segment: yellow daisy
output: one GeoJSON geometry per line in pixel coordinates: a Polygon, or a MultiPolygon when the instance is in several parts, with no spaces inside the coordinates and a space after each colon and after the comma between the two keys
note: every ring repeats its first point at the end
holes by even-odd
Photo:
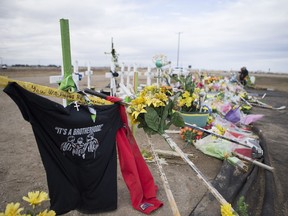
{"type": "Polygon", "coordinates": [[[20,207],[20,203],[16,202],[18,203],[11,203],[7,204],[6,208],[4,213],[0,213],[0,216],[21,216],[21,213],[19,212],[23,211],[23,208],[18,208],[20,207]]]}
{"type": "Polygon", "coordinates": [[[234,215],[232,211],[232,207],[230,203],[225,203],[227,204],[221,205],[221,216],[232,216],[234,215]]]}
{"type": "Polygon", "coordinates": [[[46,192],[40,191],[42,192],[38,191],[32,191],[34,192],[29,192],[27,197],[25,197],[24,195],[23,200],[29,202],[33,207],[34,209],[35,207],[35,205],[41,204],[41,202],[48,200],[49,200],[48,194],[46,192]]]}
{"type": "Polygon", "coordinates": [[[46,208],[46,210],[37,214],[37,216],[56,216],[56,215],[55,211],[51,210],[49,212],[46,208]]]}

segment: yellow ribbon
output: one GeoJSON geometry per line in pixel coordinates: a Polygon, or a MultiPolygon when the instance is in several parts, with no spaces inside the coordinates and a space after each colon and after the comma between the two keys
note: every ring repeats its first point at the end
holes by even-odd
{"type": "MultiPolygon", "coordinates": [[[[27,90],[31,92],[45,96],[51,96],[53,97],[66,99],[70,101],[77,101],[83,104],[86,102],[83,98],[83,96],[77,93],[70,93],[54,88],[33,83],[10,79],[9,78],[4,76],[0,76],[0,87],[5,87],[11,82],[15,82],[22,87],[27,90]]],[[[113,103],[103,99],[98,97],[90,96],[89,97],[90,101],[94,104],[101,105],[109,105],[113,103]]]]}

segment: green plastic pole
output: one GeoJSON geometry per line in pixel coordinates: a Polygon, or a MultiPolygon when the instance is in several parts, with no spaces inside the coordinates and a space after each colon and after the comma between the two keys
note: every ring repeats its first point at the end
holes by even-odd
{"type": "Polygon", "coordinates": [[[70,43],[69,24],[69,20],[65,19],[60,19],[61,38],[62,50],[63,65],[64,73],[64,79],[68,77],[68,76],[72,74],[72,69],[71,56],[70,43]]]}

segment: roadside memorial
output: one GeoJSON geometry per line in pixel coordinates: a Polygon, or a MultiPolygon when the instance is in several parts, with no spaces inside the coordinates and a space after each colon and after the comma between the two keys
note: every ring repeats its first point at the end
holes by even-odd
{"type": "MultiPolygon", "coordinates": [[[[247,172],[251,163],[272,172],[274,168],[260,162],[264,152],[261,147],[259,137],[251,131],[251,124],[262,118],[262,114],[254,115],[249,113],[253,106],[257,105],[266,108],[277,110],[285,110],[286,106],[274,107],[264,103],[257,99],[249,96],[243,87],[231,82],[228,78],[192,73],[187,76],[168,77],[161,68],[169,64],[164,56],[153,57],[157,72],[157,83],[153,85],[151,79],[152,73],[149,67],[147,71],[147,85],[139,89],[139,71],[135,65],[132,70],[128,67],[126,73],[124,65],[122,65],[120,75],[121,80],[119,85],[122,91],[130,99],[121,101],[119,98],[102,95],[91,90],[90,80],[91,70],[89,65],[86,72],[89,76],[88,89],[81,91],[72,76],[70,49],[66,49],[71,45],[63,42],[63,74],[61,78],[60,89],[56,89],[31,83],[9,79],[5,77],[0,77],[0,85],[5,88],[5,92],[15,101],[20,101],[18,106],[28,103],[25,98],[33,98],[46,104],[48,108],[53,105],[63,113],[67,111],[62,107],[40,97],[38,95],[54,96],[67,99],[70,103],[67,107],[75,113],[83,115],[80,119],[85,117],[83,109],[90,110],[92,106],[95,111],[95,119],[87,118],[88,126],[79,126],[83,131],[95,124],[102,114],[103,109],[107,110],[119,108],[121,117],[125,127],[113,134],[113,143],[118,136],[119,144],[118,149],[120,153],[119,160],[122,172],[128,166],[128,171],[133,172],[133,179],[136,180],[137,188],[144,193],[152,192],[151,200],[139,200],[139,194],[135,194],[135,188],[129,183],[131,178],[123,174],[129,190],[133,207],[143,213],[148,213],[162,206],[162,202],[157,199],[155,188],[148,187],[141,182],[145,172],[154,187],[153,177],[141,156],[135,140],[131,135],[128,121],[123,108],[125,105],[131,118],[132,127],[136,125],[144,130],[162,179],[163,185],[174,215],[180,214],[159,159],[157,151],[154,149],[152,135],[160,135],[167,143],[190,167],[205,186],[214,196],[221,205],[222,214],[238,214],[223,196],[195,165],[188,156],[168,134],[170,127],[177,127],[187,145],[193,145],[205,154],[229,162],[239,168],[243,173],[247,172]],[[184,111],[189,112],[194,111],[205,115],[205,121],[188,121],[183,113],[184,111]],[[129,155],[123,151],[123,145],[131,146],[133,154],[129,155]],[[133,166],[125,157],[136,161],[133,166]],[[143,170],[131,168],[140,165],[143,170]],[[125,87],[124,79],[127,72],[127,82],[125,87]],[[130,83],[130,77],[133,77],[133,87],[130,83]],[[89,96],[88,94],[99,96],[97,97],[89,96]],[[24,99],[19,96],[25,95],[24,99]],[[127,140],[132,142],[127,144],[127,140]]],[[[68,137],[65,143],[61,141],[60,149],[68,153],[83,159],[97,156],[97,146],[94,135],[89,133],[86,140],[92,139],[93,143],[84,142],[81,138],[75,142],[68,137]],[[91,147],[83,147],[85,143],[91,147]],[[74,149],[76,144],[80,149],[74,149]]],[[[110,83],[111,95],[116,95],[117,86],[115,76],[118,59],[112,40],[112,61],[110,75],[112,75],[110,83]]],[[[57,127],[57,135],[67,135],[68,129],[57,127]]],[[[79,75],[77,61],[74,66],[74,74],[79,75]]],[[[25,120],[33,116],[23,113],[25,120]]],[[[112,118],[113,123],[119,124],[118,116],[116,120],[112,118]]],[[[113,192],[115,200],[115,182],[113,182],[113,192]]],[[[80,133],[77,128],[70,128],[71,130],[80,133]]],[[[48,118],[52,123],[54,119],[47,114],[48,118]]],[[[115,208],[115,203],[112,203],[111,209],[115,208]]],[[[113,115],[117,116],[117,112],[113,110],[113,115]]],[[[37,109],[37,105],[30,109],[37,109]]],[[[111,128],[115,127],[108,122],[111,128]]],[[[62,32],[67,35],[67,30],[62,32]]],[[[60,76],[54,79],[60,80],[60,76]]]]}
{"type": "MultiPolygon", "coordinates": [[[[111,98],[111,102],[86,95],[85,91],[80,91],[73,81],[71,74],[71,59],[69,45],[64,42],[66,47],[63,52],[64,77],[58,89],[51,88],[27,82],[12,80],[5,77],[0,77],[0,85],[4,87],[4,92],[12,98],[21,111],[23,118],[31,124],[47,177],[51,208],[58,214],[63,214],[75,209],[85,213],[95,213],[101,211],[110,211],[117,208],[117,175],[116,139],[120,166],[123,177],[129,191],[132,205],[137,210],[145,214],[149,214],[161,207],[163,203],[157,199],[157,188],[152,175],[140,152],[136,142],[129,128],[125,111],[111,98]],[[63,97],[69,101],[68,106],[64,107],[49,99],[42,97],[37,94],[59,97],[63,97]],[[101,155],[96,150],[103,145],[101,155]],[[94,119],[91,114],[94,110],[94,119]],[[127,146],[132,148],[128,151],[127,146]]],[[[68,28],[68,20],[61,19],[61,28],[64,23],[68,28]]],[[[65,33],[67,37],[67,27],[65,33]]]]}

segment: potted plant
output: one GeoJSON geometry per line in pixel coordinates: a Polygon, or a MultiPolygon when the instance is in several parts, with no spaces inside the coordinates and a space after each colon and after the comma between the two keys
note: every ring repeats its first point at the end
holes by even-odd
{"type": "Polygon", "coordinates": [[[207,110],[203,106],[203,102],[205,98],[205,93],[203,89],[201,89],[201,85],[199,85],[193,80],[191,75],[186,76],[174,77],[172,79],[176,81],[178,84],[178,91],[176,92],[177,102],[176,110],[179,111],[185,123],[186,122],[192,124],[196,124],[197,126],[202,127],[206,126],[209,114],[207,110]]]}

